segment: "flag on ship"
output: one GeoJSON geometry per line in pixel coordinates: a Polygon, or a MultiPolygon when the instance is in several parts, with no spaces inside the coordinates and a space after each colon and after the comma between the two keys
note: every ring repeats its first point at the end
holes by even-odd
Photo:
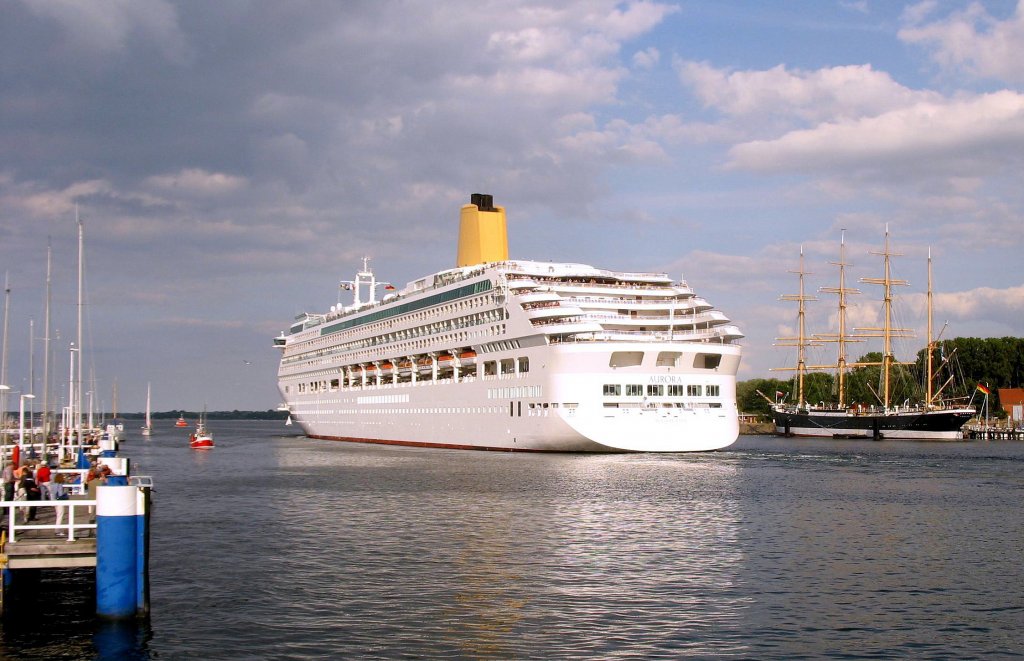
{"type": "Polygon", "coordinates": [[[385,290],[395,290],[395,288],[394,286],[390,284],[386,284],[385,286],[385,290]]]}
{"type": "Polygon", "coordinates": [[[991,393],[990,389],[984,385],[980,383],[977,385],[977,389],[983,393],[983,394],[988,395],[991,393]]]}

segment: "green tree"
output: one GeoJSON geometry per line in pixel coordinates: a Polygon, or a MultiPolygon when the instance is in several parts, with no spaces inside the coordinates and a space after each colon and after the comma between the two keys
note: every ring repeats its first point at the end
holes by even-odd
{"type": "MultiPolygon", "coordinates": [[[[767,400],[758,393],[757,390],[774,401],[776,392],[781,392],[788,395],[791,389],[789,382],[776,379],[753,379],[737,383],[737,404],[740,412],[764,415],[770,414],[770,406],[767,400]]],[[[786,401],[792,401],[791,396],[786,401]]]]}

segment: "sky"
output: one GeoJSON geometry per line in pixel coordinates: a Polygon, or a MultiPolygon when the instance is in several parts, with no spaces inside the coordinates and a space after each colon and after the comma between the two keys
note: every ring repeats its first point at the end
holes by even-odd
{"type": "Polygon", "coordinates": [[[459,209],[473,192],[488,193],[507,210],[511,258],[583,263],[612,270],[661,272],[684,279],[745,332],[740,379],[774,376],[795,357],[775,339],[795,334],[796,305],[779,297],[796,293],[800,250],[805,256],[808,330],[835,330],[836,296],[816,290],[837,285],[840,238],[845,233],[848,284],[863,293],[851,297],[850,325],[878,325],[881,288],[857,280],[881,275],[885,227],[889,229],[899,287],[898,324],[918,331],[901,351],[906,358],[925,345],[926,254],[933,254],[936,327],[947,337],[1024,336],[1024,1],[924,2],[799,0],[771,3],[736,1],[356,1],[0,0],[0,276],[6,276],[6,376],[13,410],[21,393],[42,391],[47,245],[52,249],[50,358],[55,396],[67,398],[69,347],[77,332],[77,215],[84,229],[83,373],[96,408],[111,409],[116,384],[119,411],[141,411],[151,382],[154,410],[264,410],[278,406],[276,336],[302,311],[323,311],[339,301],[338,281],[351,279],[366,255],[378,277],[398,285],[455,265],[459,209]]]}

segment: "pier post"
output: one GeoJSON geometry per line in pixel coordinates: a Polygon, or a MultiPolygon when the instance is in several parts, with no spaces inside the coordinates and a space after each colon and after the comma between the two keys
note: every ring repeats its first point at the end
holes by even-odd
{"type": "Polygon", "coordinates": [[[138,566],[138,490],[136,486],[122,485],[106,485],[97,487],[96,522],[96,593],[97,615],[110,618],[123,618],[135,616],[142,606],[138,601],[140,591],[138,573],[145,570],[138,566]]]}
{"type": "Polygon", "coordinates": [[[136,534],[136,613],[141,616],[148,616],[150,612],[150,590],[149,577],[150,519],[151,487],[147,486],[140,486],[136,488],[137,497],[136,534]]]}

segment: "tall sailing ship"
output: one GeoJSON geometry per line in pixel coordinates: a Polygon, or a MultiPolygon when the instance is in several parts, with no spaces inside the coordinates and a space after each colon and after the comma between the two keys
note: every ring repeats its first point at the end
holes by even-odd
{"type": "MultiPolygon", "coordinates": [[[[952,376],[935,388],[937,371],[933,361],[937,341],[933,339],[932,318],[932,267],[930,250],[928,258],[927,330],[925,398],[919,403],[892,403],[891,398],[891,377],[894,366],[899,365],[893,350],[893,338],[909,337],[909,329],[894,327],[892,313],[893,287],[908,284],[905,280],[893,279],[891,269],[891,257],[898,255],[890,251],[888,226],[886,226],[884,251],[875,254],[883,256],[884,274],[882,278],[862,278],[863,283],[881,285],[884,291],[881,327],[855,329],[869,335],[852,335],[846,328],[847,295],[860,292],[845,286],[845,237],[841,242],[839,268],[839,287],[820,290],[838,295],[838,331],[834,334],[807,335],[805,331],[805,302],[815,299],[805,294],[803,254],[801,250],[798,294],[783,296],[782,300],[798,301],[798,337],[781,339],[784,346],[797,346],[797,367],[787,369],[795,371],[797,399],[790,403],[771,401],[776,432],[783,435],[846,438],[937,440],[958,440],[962,438],[961,427],[977,413],[973,407],[958,404],[945,397],[945,390],[951,385],[952,376]],[[879,366],[881,377],[877,403],[871,405],[847,402],[846,379],[849,368],[879,366]],[[804,378],[808,370],[836,369],[838,402],[810,404],[805,400],[804,378]],[[881,362],[846,362],[846,344],[864,337],[880,337],[884,341],[881,362]],[[824,342],[835,342],[838,346],[837,362],[833,365],[806,365],[806,347],[824,342]]],[[[944,365],[951,359],[943,358],[944,365]]]]}
{"type": "Polygon", "coordinates": [[[278,386],[291,419],[313,438],[414,446],[499,450],[606,452],[643,451],[675,452],[716,450],[732,444],[739,434],[735,390],[742,332],[684,281],[675,282],[665,274],[616,272],[581,264],[509,260],[505,211],[488,195],[474,194],[461,211],[457,266],[408,283],[401,291],[376,279],[368,264],[341,287],[354,293],[351,306],[334,306],[324,313],[303,313],[273,343],[282,351],[278,386]],[[377,301],[378,286],[388,291],[377,301]]]}

